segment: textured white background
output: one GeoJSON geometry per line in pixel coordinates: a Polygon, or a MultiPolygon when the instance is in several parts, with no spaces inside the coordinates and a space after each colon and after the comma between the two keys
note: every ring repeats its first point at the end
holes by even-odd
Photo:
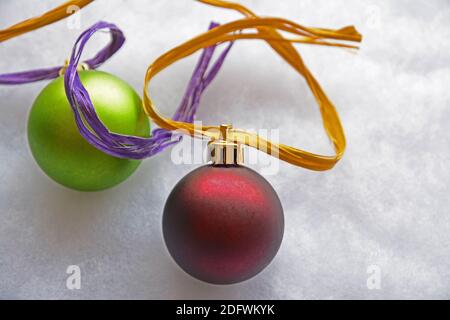
{"type": "MultiPolygon", "coordinates": [[[[318,173],[281,163],[279,174],[267,177],[279,194],[285,210],[286,225],[284,241],[276,259],[263,273],[247,282],[231,286],[211,286],[190,278],[176,266],[166,252],[161,233],[161,214],[167,195],[178,180],[197,166],[171,164],[170,151],[145,161],[134,176],[116,188],[100,193],[79,193],[61,187],[50,180],[40,171],[29,152],[26,136],[27,115],[33,100],[46,83],[0,88],[0,298],[127,298],[228,298],[336,299],[341,298],[450,298],[450,221],[449,217],[450,105],[450,3],[446,0],[399,1],[247,0],[242,2],[261,15],[282,16],[310,26],[337,28],[353,23],[364,36],[362,48],[356,55],[340,49],[301,46],[300,50],[307,63],[339,110],[348,137],[348,151],[333,171],[318,173]],[[80,265],[82,273],[82,289],[73,291],[65,289],[66,267],[73,264],[80,265]],[[367,267],[376,264],[381,268],[382,290],[367,290],[367,267]]],[[[333,152],[324,134],[317,109],[304,81],[263,43],[241,42],[234,47],[222,72],[204,98],[198,118],[208,123],[232,122],[236,127],[279,129],[282,142],[316,152],[333,152]]],[[[127,40],[125,47],[101,69],[124,78],[141,93],[145,68],[160,54],[206,29],[210,20],[225,22],[241,17],[237,14],[188,0],[166,1],[100,0],[82,10],[82,30],[101,19],[115,23],[124,30],[127,40]]],[[[61,64],[68,56],[74,41],[81,30],[68,30],[66,20],[0,45],[0,73],[11,72],[61,64]]],[[[161,110],[168,115],[175,109],[197,57],[193,57],[172,67],[155,80],[152,90],[161,110]]],[[[20,1],[0,1],[0,29],[50,9],[62,1],[20,1]]],[[[87,58],[108,40],[102,34],[90,42],[87,58]]]]}

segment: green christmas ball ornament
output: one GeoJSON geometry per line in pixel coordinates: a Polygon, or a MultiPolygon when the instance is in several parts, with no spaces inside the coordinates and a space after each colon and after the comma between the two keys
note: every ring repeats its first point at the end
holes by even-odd
{"type": "MultiPolygon", "coordinates": [[[[141,161],[116,158],[99,151],[88,143],[79,133],[71,107],[65,95],[64,82],[64,77],[59,77],[50,83],[39,95],[36,99],[29,114],[28,127],[28,139],[31,151],[40,168],[53,180],[67,187],[82,191],[97,191],[113,187],[125,180],[136,170],[141,161]]],[[[79,72],[80,79],[87,90],[98,115],[107,128],[115,133],[145,137],[150,137],[150,126],[149,121],[143,110],[140,97],[131,86],[122,80],[110,74],[99,71],[90,70],[79,72]]]]}

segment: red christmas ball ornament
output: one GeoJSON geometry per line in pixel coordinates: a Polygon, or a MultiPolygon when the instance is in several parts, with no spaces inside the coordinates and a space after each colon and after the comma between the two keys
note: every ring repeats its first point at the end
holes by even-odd
{"type": "Polygon", "coordinates": [[[224,139],[212,143],[211,155],[213,164],[201,167],[186,175],[173,189],[166,203],[163,216],[163,235],[168,250],[177,264],[190,275],[200,280],[215,284],[231,284],[250,279],[264,269],[274,258],[281,244],[284,230],[284,219],[282,205],[274,189],[261,175],[242,165],[242,147],[224,139]]]}

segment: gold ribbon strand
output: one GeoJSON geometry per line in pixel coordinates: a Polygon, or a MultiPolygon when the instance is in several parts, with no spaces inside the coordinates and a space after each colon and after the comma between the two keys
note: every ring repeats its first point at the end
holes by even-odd
{"type": "Polygon", "coordinates": [[[71,6],[75,6],[81,9],[82,8],[94,1],[95,0],[72,0],[66,2],[59,6],[47,12],[40,16],[31,18],[0,31],[0,42],[2,42],[18,36],[45,26],[60,20],[75,13],[68,10],[71,6]]]}
{"type": "Polygon", "coordinates": [[[291,21],[280,18],[265,18],[259,17],[250,10],[239,4],[221,0],[196,0],[203,3],[240,12],[245,18],[221,25],[178,46],[159,57],[148,69],[145,77],[143,106],[146,112],[159,127],[169,130],[181,130],[188,133],[192,136],[205,137],[211,139],[218,139],[220,134],[220,126],[201,126],[172,120],[161,115],[157,110],[149,94],[149,81],[164,69],[177,61],[186,57],[205,47],[229,41],[234,41],[246,39],[258,39],[266,41],[274,50],[300,74],[304,77],[318,104],[325,131],[332,142],[335,150],[335,156],[328,156],[315,154],[282,144],[276,144],[264,139],[256,134],[237,129],[231,129],[228,134],[230,140],[256,148],[269,154],[276,154],[281,159],[292,164],[313,170],[321,171],[331,169],[341,158],[345,150],[346,142],[344,132],[337,111],[305,64],[292,43],[301,43],[357,49],[357,46],[351,45],[345,42],[360,42],[363,38],[353,26],[345,27],[337,30],[305,27],[291,21]],[[295,36],[294,40],[285,38],[278,31],[285,32],[295,36]],[[243,33],[250,30],[256,30],[256,33],[243,33]]]}

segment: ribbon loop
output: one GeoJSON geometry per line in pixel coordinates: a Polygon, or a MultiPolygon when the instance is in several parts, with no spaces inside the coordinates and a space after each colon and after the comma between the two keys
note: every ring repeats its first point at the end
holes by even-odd
{"type": "MultiPolygon", "coordinates": [[[[80,61],[83,50],[86,44],[95,33],[101,30],[108,30],[113,36],[112,46],[113,51],[123,44],[124,38],[119,28],[113,24],[105,22],[98,22],[80,35],[75,45],[64,76],[66,95],[74,113],[77,126],[82,136],[93,146],[107,154],[120,158],[134,159],[138,160],[150,157],[177,143],[182,139],[180,135],[173,137],[171,132],[161,129],[154,130],[152,137],[146,138],[135,136],[123,135],[112,132],[103,124],[97,114],[87,91],[82,84],[77,71],[77,67],[80,61]]],[[[231,43],[222,53],[208,72],[208,68],[216,48],[215,45],[205,48],[194,72],[182,101],[174,116],[175,121],[193,122],[200,101],[201,95],[217,74],[231,47],[231,43]]],[[[92,59],[85,61],[92,67],[96,67],[105,54],[101,53],[92,59]]],[[[209,29],[216,28],[218,24],[212,23],[209,29]]]]}
{"type": "Polygon", "coordinates": [[[269,45],[305,79],[315,98],[320,110],[325,131],[334,145],[335,156],[328,156],[315,154],[282,144],[275,144],[255,134],[236,129],[230,130],[230,138],[237,142],[256,148],[269,154],[278,154],[279,158],[292,164],[313,170],[321,171],[331,169],[341,158],[345,150],[346,144],[344,132],[336,109],[312,74],[306,66],[297,50],[293,47],[292,43],[303,43],[356,49],[359,47],[338,41],[345,41],[360,42],[362,38],[354,27],[346,27],[336,30],[317,28],[308,28],[285,19],[277,18],[260,18],[242,5],[220,0],[198,0],[204,3],[220,7],[236,10],[244,14],[246,18],[225,24],[200,35],[167,52],[154,61],[147,71],[144,86],[144,107],[147,114],[161,127],[168,130],[176,130],[180,129],[188,132],[192,136],[200,136],[215,139],[219,138],[219,126],[203,126],[199,128],[189,123],[169,119],[159,114],[150,96],[148,87],[150,80],[160,72],[177,61],[203,48],[220,43],[246,39],[257,39],[266,41],[269,45]],[[286,32],[296,37],[295,39],[287,39],[281,35],[280,31],[286,32]],[[258,33],[243,33],[250,30],[256,30],[258,33]]]}
{"type": "MultiPolygon", "coordinates": [[[[0,74],[0,85],[13,85],[30,83],[45,80],[55,79],[67,70],[68,64],[66,63],[65,65],[61,66],[14,73],[0,74]]],[[[83,62],[85,64],[91,69],[96,69],[99,67],[116,53],[123,45],[125,41],[124,35],[120,29],[116,28],[111,33],[111,39],[109,43],[93,57],[83,62]]],[[[81,37],[86,36],[86,32],[89,32],[89,29],[83,33],[81,37]]]]}

